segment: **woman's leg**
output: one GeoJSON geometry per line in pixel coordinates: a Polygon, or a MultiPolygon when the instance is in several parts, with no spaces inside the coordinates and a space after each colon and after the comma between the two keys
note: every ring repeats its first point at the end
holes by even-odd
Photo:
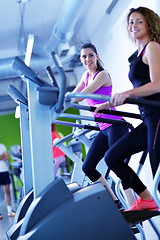
{"type": "MultiPolygon", "coordinates": [[[[110,147],[118,140],[123,136],[129,132],[129,130],[127,126],[121,126],[116,124],[115,123],[111,129],[110,127],[109,134],[109,145],[110,147]]],[[[127,201],[129,206],[133,206],[132,205],[135,200],[135,197],[134,196],[131,188],[127,188],[129,189],[124,190],[127,201]]]]}
{"type": "Polygon", "coordinates": [[[104,156],[107,150],[118,140],[123,136],[128,133],[128,129],[126,126],[122,126],[115,124],[113,124],[113,125],[99,132],[99,133],[94,140],[90,148],[84,161],[83,168],[83,170],[88,177],[93,181],[97,181],[100,177],[101,175],[96,169],[96,167],[99,162],[104,156]]]}
{"type": "Polygon", "coordinates": [[[142,210],[146,209],[151,210],[158,210],[158,207],[149,191],[148,191],[146,187],[141,181],[138,177],[136,173],[124,162],[124,159],[133,154],[141,151],[146,149],[147,147],[147,132],[146,127],[142,124],[133,130],[128,134],[122,138],[109,149],[105,156],[106,162],[110,168],[110,169],[114,171],[117,176],[125,183],[126,189],[131,187],[140,197],[139,199],[135,201],[133,205],[129,210],[142,210]]]}
{"type": "Polygon", "coordinates": [[[112,126],[108,128],[108,133],[107,131],[108,136],[108,140],[109,148],[115,143],[122,137],[128,133],[129,131],[128,127],[126,126],[115,124],[112,125],[112,126]]]}
{"type": "Polygon", "coordinates": [[[117,198],[113,192],[105,178],[96,170],[96,167],[98,163],[104,156],[104,155],[110,146],[112,145],[120,138],[125,134],[128,132],[128,128],[124,126],[120,126],[120,125],[115,124],[110,127],[100,132],[95,139],[91,146],[83,165],[83,170],[90,179],[94,182],[101,182],[107,188],[111,195],[114,200],[117,200],[117,198]]]}
{"type": "Polygon", "coordinates": [[[11,198],[10,189],[10,182],[11,184],[9,172],[4,172],[3,175],[4,185],[3,183],[4,193],[5,199],[7,206],[8,216],[10,217],[14,217],[15,215],[15,214],[12,210],[11,198]]]}
{"type": "Polygon", "coordinates": [[[124,188],[127,189],[131,187],[138,194],[144,191],[146,188],[143,184],[139,179],[137,175],[124,161],[127,158],[136,153],[146,149],[147,147],[147,131],[146,127],[142,124],[141,124],[119,140],[108,150],[105,156],[105,159],[108,166],[118,177],[122,180],[124,188]]]}
{"type": "Polygon", "coordinates": [[[107,151],[109,146],[108,145],[108,137],[103,134],[102,131],[100,131],[94,140],[88,152],[83,164],[82,168],[84,172],[90,179],[90,180],[94,182],[98,180],[101,176],[101,175],[96,169],[96,167],[99,162],[104,156],[105,152],[107,151]]]}
{"type": "Polygon", "coordinates": [[[12,210],[11,200],[10,189],[10,185],[8,184],[9,185],[4,185],[4,193],[7,206],[8,216],[10,217],[14,217],[15,215],[15,214],[12,210]]]}
{"type": "Polygon", "coordinates": [[[108,183],[104,177],[96,170],[96,167],[99,162],[104,156],[105,153],[108,149],[108,139],[107,135],[108,134],[104,135],[101,130],[94,140],[88,152],[83,164],[82,168],[85,174],[90,178],[92,182],[101,182],[107,189],[111,195],[114,201],[115,200],[116,202],[117,198],[114,193],[111,189],[108,183]]]}
{"type": "Polygon", "coordinates": [[[10,191],[10,185],[8,184],[9,185],[5,185],[3,186],[4,190],[4,194],[7,205],[7,206],[11,206],[11,202],[10,191]]]}
{"type": "Polygon", "coordinates": [[[103,186],[104,185],[105,186],[110,194],[114,201],[118,201],[118,199],[112,190],[106,179],[101,175],[99,179],[96,181],[94,182],[101,182],[103,186]]]}
{"type": "Polygon", "coordinates": [[[128,205],[130,208],[132,206],[135,200],[135,195],[134,197],[133,192],[131,188],[127,188],[129,189],[125,189],[124,191],[128,205]]]}
{"type": "Polygon", "coordinates": [[[154,113],[148,116],[144,119],[144,124],[146,125],[148,132],[148,149],[149,153],[150,161],[153,177],[154,177],[158,168],[160,161],[160,114],[155,112],[154,113]]]}

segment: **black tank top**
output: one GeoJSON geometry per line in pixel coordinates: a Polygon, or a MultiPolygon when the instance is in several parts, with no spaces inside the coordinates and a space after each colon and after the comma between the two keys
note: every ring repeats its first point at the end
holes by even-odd
{"type": "MultiPolygon", "coordinates": [[[[143,49],[139,56],[138,55],[138,51],[134,52],[129,58],[128,60],[130,64],[129,78],[135,88],[142,86],[150,82],[151,82],[149,72],[149,66],[142,61],[142,58],[147,44],[146,44],[143,49]]],[[[157,109],[152,107],[152,108],[140,106],[139,109],[143,117],[154,111],[157,111],[157,109]]],[[[144,97],[136,97],[139,99],[152,100],[156,101],[160,101],[160,93],[159,93],[144,97]]]]}

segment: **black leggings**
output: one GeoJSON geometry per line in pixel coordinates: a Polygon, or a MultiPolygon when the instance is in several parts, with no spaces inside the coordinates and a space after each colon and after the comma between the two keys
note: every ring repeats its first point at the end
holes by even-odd
{"type": "Polygon", "coordinates": [[[123,136],[129,132],[127,131],[129,131],[127,126],[123,126],[115,124],[114,124],[109,127],[105,129],[100,131],[94,140],[90,148],[84,161],[83,166],[82,168],[85,174],[89,177],[91,181],[95,182],[96,181],[100,178],[101,174],[96,170],[96,167],[99,162],[104,156],[107,150],[119,139],[123,136]]]}
{"type": "Polygon", "coordinates": [[[105,155],[105,159],[106,163],[111,170],[122,180],[123,185],[126,189],[131,187],[138,195],[146,189],[145,186],[138,177],[136,173],[123,161],[130,156],[141,151],[148,149],[153,177],[154,177],[160,162],[160,114],[155,112],[149,115],[145,117],[142,124],[141,124],[126,135],[117,142],[109,149],[105,155]]]}

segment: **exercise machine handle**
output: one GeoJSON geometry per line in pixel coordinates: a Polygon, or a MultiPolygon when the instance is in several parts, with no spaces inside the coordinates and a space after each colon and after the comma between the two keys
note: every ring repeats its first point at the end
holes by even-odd
{"type": "MultiPolygon", "coordinates": [[[[132,118],[141,119],[141,118],[140,114],[130,113],[116,110],[108,109],[102,109],[104,110],[100,110],[99,113],[102,113],[112,115],[119,116],[128,117],[132,118]]],[[[92,107],[84,105],[76,104],[71,103],[69,107],[76,109],[80,109],[89,111],[94,112],[96,108],[97,107],[90,106],[92,107]]]]}
{"type": "Polygon", "coordinates": [[[141,99],[129,98],[127,98],[124,103],[132,104],[136,104],[140,106],[156,107],[160,108],[160,102],[158,101],[154,101],[141,99]]]}
{"type": "Polygon", "coordinates": [[[75,93],[67,93],[65,96],[65,101],[68,102],[72,99],[70,98],[85,98],[83,99],[88,98],[95,99],[103,101],[110,101],[110,97],[105,95],[92,94],[86,93],[88,94],[84,93],[77,92],[75,93]]]}
{"type": "Polygon", "coordinates": [[[27,78],[35,83],[39,86],[51,86],[51,84],[47,83],[47,82],[37,77],[37,76],[32,69],[25,64],[19,57],[15,57],[13,60],[12,65],[12,67],[18,75],[19,76],[23,79],[26,77],[27,78]]]}
{"type": "Polygon", "coordinates": [[[51,52],[51,55],[54,63],[56,67],[58,74],[59,72],[61,83],[60,81],[59,90],[59,94],[57,104],[55,106],[55,110],[58,114],[62,109],[64,100],[66,89],[66,85],[67,81],[65,73],[61,64],[58,57],[55,52],[51,52]]]}
{"type": "MultiPolygon", "coordinates": [[[[87,98],[96,99],[102,101],[110,101],[110,96],[95,94],[89,94],[81,93],[77,92],[79,93],[70,93],[66,94],[65,99],[66,101],[70,101],[72,97],[73,98],[87,98]]],[[[127,98],[124,102],[124,103],[140,105],[151,107],[156,107],[160,108],[160,102],[158,101],[153,101],[141,99],[129,98],[127,98]]]]}
{"type": "Polygon", "coordinates": [[[22,95],[20,91],[15,87],[11,84],[8,88],[7,93],[8,91],[8,93],[15,102],[18,103],[20,102],[27,106],[28,106],[28,101],[26,97],[23,96],[25,95],[22,95]]]}
{"type": "Polygon", "coordinates": [[[80,124],[69,122],[56,120],[54,122],[55,124],[67,126],[74,127],[82,128],[87,129],[99,131],[100,130],[99,127],[90,125],[86,125],[80,124]]]}
{"type": "Polygon", "coordinates": [[[45,68],[48,75],[50,79],[53,86],[58,88],[58,85],[53,73],[50,66],[46,66],[45,68]]]}

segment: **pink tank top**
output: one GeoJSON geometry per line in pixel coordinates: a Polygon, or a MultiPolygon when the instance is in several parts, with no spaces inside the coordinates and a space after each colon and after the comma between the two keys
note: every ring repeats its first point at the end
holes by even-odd
{"type": "MultiPolygon", "coordinates": [[[[95,94],[111,96],[112,92],[112,85],[108,86],[101,87],[94,92],[92,93],[95,94]]],[[[113,119],[117,120],[121,120],[122,118],[121,116],[117,116],[105,114],[98,114],[92,113],[94,117],[103,118],[113,119]]],[[[97,104],[104,103],[105,101],[98,100],[94,99],[86,99],[87,102],[89,106],[95,106],[97,104]]],[[[113,124],[107,123],[98,122],[98,123],[100,130],[103,130],[112,125],[113,124]]],[[[86,87],[88,84],[89,76],[89,72],[86,77],[85,84],[86,87]]],[[[93,78],[93,81],[94,79],[99,72],[96,72],[93,78]]],[[[111,108],[111,109],[116,110],[115,108],[111,108]]]]}

